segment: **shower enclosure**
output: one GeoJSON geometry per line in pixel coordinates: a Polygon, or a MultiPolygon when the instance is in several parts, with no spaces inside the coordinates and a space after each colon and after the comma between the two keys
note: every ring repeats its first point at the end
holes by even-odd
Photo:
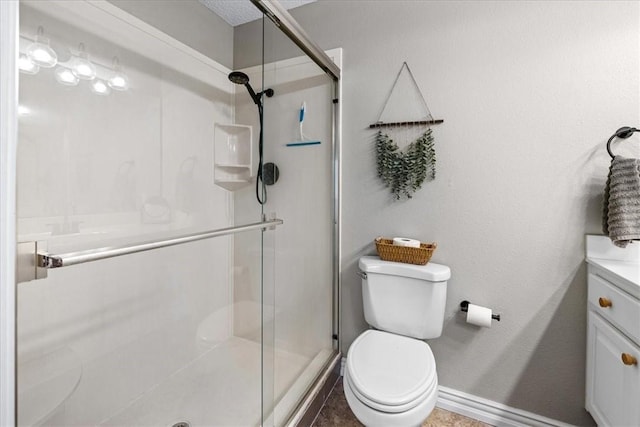
{"type": "Polygon", "coordinates": [[[263,16],[260,36],[245,46],[220,46],[234,54],[234,68],[224,65],[108,2],[20,1],[17,39],[19,76],[16,161],[17,273],[15,292],[15,416],[17,426],[62,425],[234,426],[295,424],[320,383],[338,362],[339,156],[339,79],[341,50],[320,51],[277,2],[252,1],[280,25],[263,16]],[[250,79],[253,94],[227,78],[233,70],[250,79]],[[304,134],[299,120],[301,105],[305,105],[304,134]],[[311,137],[314,144],[298,144],[311,137]]]}

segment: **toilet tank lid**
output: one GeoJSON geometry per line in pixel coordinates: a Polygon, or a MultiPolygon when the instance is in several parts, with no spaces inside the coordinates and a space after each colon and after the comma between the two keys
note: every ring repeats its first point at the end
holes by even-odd
{"type": "Polygon", "coordinates": [[[425,265],[418,265],[394,262],[381,260],[378,256],[366,256],[360,258],[359,263],[360,270],[366,273],[373,273],[415,278],[418,279],[436,282],[440,282],[448,280],[451,275],[450,268],[447,266],[430,262],[425,265]]]}

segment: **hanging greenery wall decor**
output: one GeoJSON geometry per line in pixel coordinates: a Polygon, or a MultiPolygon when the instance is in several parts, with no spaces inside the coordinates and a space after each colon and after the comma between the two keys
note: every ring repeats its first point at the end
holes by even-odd
{"type": "Polygon", "coordinates": [[[416,191],[420,189],[423,183],[435,179],[436,171],[436,158],[434,144],[434,139],[430,126],[443,123],[442,119],[434,119],[407,63],[404,62],[394,82],[377,121],[368,127],[378,129],[375,139],[376,149],[377,174],[395,197],[396,201],[402,198],[411,198],[416,191]],[[402,143],[405,149],[401,149],[393,139],[391,135],[402,143]],[[380,128],[387,128],[386,134],[382,132],[380,128]]]}
{"type": "Polygon", "coordinates": [[[402,151],[389,135],[378,131],[376,137],[377,171],[378,175],[395,196],[397,200],[403,197],[412,198],[413,193],[419,189],[425,180],[434,180],[436,172],[435,170],[436,160],[432,131],[429,127],[420,137],[408,145],[405,151],[402,151]]]}

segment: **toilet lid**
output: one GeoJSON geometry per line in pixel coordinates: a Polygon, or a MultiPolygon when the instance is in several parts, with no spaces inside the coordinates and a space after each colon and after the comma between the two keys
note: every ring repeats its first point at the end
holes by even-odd
{"type": "Polygon", "coordinates": [[[350,347],[347,359],[347,368],[352,385],[357,392],[368,400],[382,406],[404,406],[423,396],[433,385],[436,380],[435,360],[431,349],[424,341],[375,330],[369,330],[360,335],[350,347]]]}

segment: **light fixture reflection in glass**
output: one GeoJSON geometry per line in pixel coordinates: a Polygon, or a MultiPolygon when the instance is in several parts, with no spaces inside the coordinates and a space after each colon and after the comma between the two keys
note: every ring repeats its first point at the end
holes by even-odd
{"type": "Polygon", "coordinates": [[[35,37],[35,41],[27,47],[26,54],[33,63],[41,67],[50,68],[56,65],[58,60],[57,55],[50,45],[49,39],[43,36],[44,31],[42,27],[39,27],[37,36],[35,37]]]}
{"type": "Polygon", "coordinates": [[[108,85],[112,88],[116,90],[122,91],[126,91],[128,88],[128,80],[127,76],[120,72],[119,72],[114,75],[108,80],[108,85]]]}
{"type": "Polygon", "coordinates": [[[55,71],[55,77],[58,82],[64,85],[69,86],[76,86],[79,82],[79,78],[69,69],[65,67],[59,66],[55,71]]]}
{"type": "Polygon", "coordinates": [[[19,105],[18,108],[18,115],[23,117],[31,115],[31,109],[25,106],[21,105],[19,105]]]}
{"type": "Polygon", "coordinates": [[[113,57],[113,66],[114,74],[109,78],[107,83],[112,89],[120,91],[125,91],[129,88],[128,78],[121,70],[118,57],[113,57]]]}
{"type": "Polygon", "coordinates": [[[40,67],[33,62],[28,56],[24,54],[20,54],[18,61],[18,66],[20,71],[26,74],[33,75],[39,73],[40,67]]]}
{"type": "Polygon", "coordinates": [[[100,95],[106,95],[110,94],[110,89],[108,85],[103,81],[99,79],[98,79],[93,82],[92,81],[91,87],[93,92],[100,95]]]}
{"type": "Polygon", "coordinates": [[[79,53],[77,57],[73,60],[72,73],[77,77],[84,80],[93,80],[96,75],[96,69],[94,65],[90,62],[83,43],[79,43],[79,53]]]}

